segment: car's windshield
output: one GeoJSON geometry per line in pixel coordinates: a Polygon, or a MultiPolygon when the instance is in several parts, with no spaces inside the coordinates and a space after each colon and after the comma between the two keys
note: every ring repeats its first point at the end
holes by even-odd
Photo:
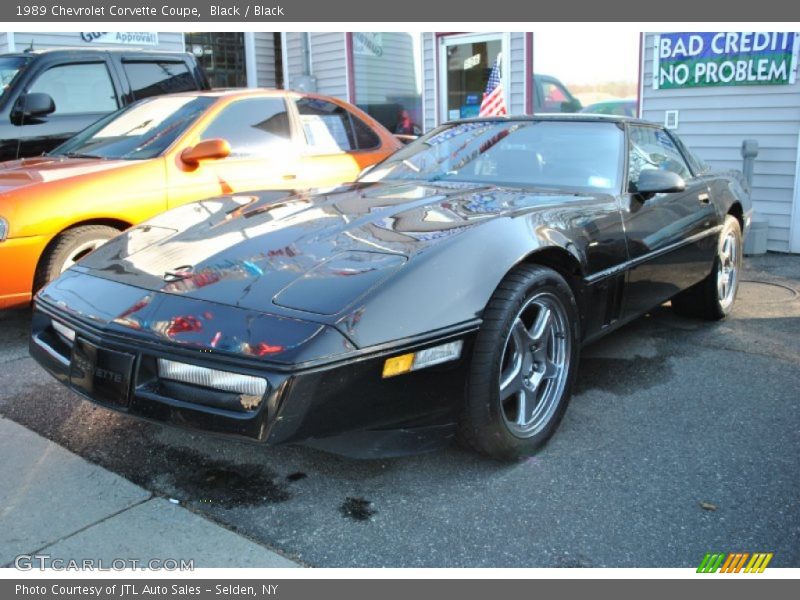
{"type": "Polygon", "coordinates": [[[104,118],[84,130],[49,153],[54,156],[69,156],[92,157],[112,159],[146,159],[158,156],[170,146],[215,100],[208,97],[182,96],[167,96],[142,100],[104,118]]]}
{"type": "Polygon", "coordinates": [[[613,192],[620,190],[624,134],[614,122],[568,121],[509,121],[480,121],[456,123],[438,129],[400,150],[363,177],[363,181],[393,180],[452,181],[493,184],[516,187],[613,192]]]}
{"type": "Polygon", "coordinates": [[[0,102],[2,102],[3,97],[12,84],[15,79],[24,68],[29,59],[26,57],[19,57],[11,56],[9,57],[0,57],[0,102]]]}

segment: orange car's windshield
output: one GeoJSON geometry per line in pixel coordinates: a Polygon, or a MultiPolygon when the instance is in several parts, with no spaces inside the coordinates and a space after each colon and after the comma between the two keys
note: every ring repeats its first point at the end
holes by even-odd
{"type": "Polygon", "coordinates": [[[49,155],[58,156],[132,160],[153,158],[161,154],[214,103],[215,98],[186,96],[165,96],[142,100],[100,120],[53,150],[49,155]]]}

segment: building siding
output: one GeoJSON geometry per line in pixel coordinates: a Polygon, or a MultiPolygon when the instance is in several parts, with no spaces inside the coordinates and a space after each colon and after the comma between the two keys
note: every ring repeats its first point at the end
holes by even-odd
{"type": "Polygon", "coordinates": [[[8,38],[9,34],[5,32],[0,32],[0,53],[4,53],[9,52],[8,38]]]}
{"type": "Polygon", "coordinates": [[[290,89],[296,89],[297,85],[297,79],[305,74],[305,64],[303,39],[304,33],[296,32],[285,32],[286,56],[286,64],[284,66],[284,77],[287,82],[286,87],[290,89]]]}
{"type": "Polygon", "coordinates": [[[508,33],[508,41],[510,60],[508,64],[509,71],[508,75],[509,87],[507,101],[509,114],[514,115],[525,114],[525,33],[519,32],[508,33]]]}
{"type": "Polygon", "coordinates": [[[259,87],[267,87],[272,88],[276,87],[275,53],[274,34],[271,32],[254,32],[254,38],[256,73],[256,85],[259,87]]]}
{"type": "Polygon", "coordinates": [[[423,86],[423,129],[426,132],[436,127],[437,123],[437,108],[438,96],[436,92],[437,87],[436,82],[437,78],[436,67],[436,38],[434,33],[428,32],[422,34],[422,64],[423,86]]]}
{"type": "Polygon", "coordinates": [[[315,32],[310,34],[311,54],[311,65],[312,71],[317,81],[317,89],[319,93],[347,100],[346,55],[345,34],[341,32],[315,32]]]}
{"type": "MultiPolygon", "coordinates": [[[[81,37],[80,32],[31,32],[15,33],[15,44],[18,51],[29,48],[33,41],[33,49],[38,50],[53,48],[76,47],[105,47],[134,49],[136,45],[106,44],[101,44],[97,42],[85,42],[81,37]]],[[[158,46],[140,46],[144,49],[178,52],[184,52],[184,34],[180,32],[158,32],[158,46]]]]}
{"type": "Polygon", "coordinates": [[[798,136],[800,132],[800,82],[790,85],[712,87],[658,90],[653,88],[653,65],[655,33],[645,35],[643,79],[642,117],[663,124],[666,110],[679,110],[679,125],[676,131],[695,152],[716,169],[742,169],[741,144],[744,139],[756,139],[760,145],[754,167],[752,196],[756,217],[769,222],[768,250],[790,251],[790,227],[794,203],[798,154],[798,136]]]}

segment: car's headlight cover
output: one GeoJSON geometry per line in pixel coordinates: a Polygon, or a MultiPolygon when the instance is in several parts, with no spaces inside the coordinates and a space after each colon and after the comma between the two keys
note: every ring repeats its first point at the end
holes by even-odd
{"type": "Polygon", "coordinates": [[[167,379],[183,383],[260,398],[265,394],[268,388],[267,379],[214,369],[158,358],[158,373],[160,378],[167,379]]]}
{"type": "Polygon", "coordinates": [[[75,330],[69,328],[58,321],[52,320],[51,323],[53,329],[65,339],[70,342],[74,342],[75,338],[75,330]]]}

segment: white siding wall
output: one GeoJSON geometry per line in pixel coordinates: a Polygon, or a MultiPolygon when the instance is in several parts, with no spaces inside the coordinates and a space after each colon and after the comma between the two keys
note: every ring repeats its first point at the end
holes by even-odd
{"type": "MultiPolygon", "coordinates": [[[[34,49],[38,50],[59,47],[101,47],[124,48],[137,48],[133,45],[107,44],[101,44],[97,42],[88,43],[82,40],[79,32],[33,32],[15,33],[15,44],[18,51],[29,48],[32,41],[34,49]]],[[[182,32],[158,32],[158,46],[140,46],[144,49],[180,52],[184,52],[184,36],[182,32]]]]}
{"type": "Polygon", "coordinates": [[[666,110],[679,110],[679,126],[676,131],[696,153],[716,168],[742,168],[740,149],[743,139],[756,139],[759,144],[759,154],[755,161],[752,198],[757,216],[769,222],[768,249],[778,251],[789,251],[789,239],[793,205],[800,124],[800,81],[791,85],[710,87],[660,90],[653,89],[654,34],[646,34],[645,40],[642,111],[643,118],[663,124],[666,110]]]}
{"type": "Polygon", "coordinates": [[[435,52],[437,51],[435,34],[430,32],[422,33],[422,64],[423,86],[423,128],[426,132],[434,128],[437,124],[437,107],[438,97],[436,91],[437,86],[436,67],[436,56],[435,52]]]}
{"type": "Polygon", "coordinates": [[[314,32],[310,34],[311,50],[311,65],[313,74],[317,80],[317,89],[319,93],[347,100],[346,59],[345,34],[341,32],[314,32]]]}
{"type": "Polygon", "coordinates": [[[303,33],[297,32],[287,32],[285,35],[286,53],[287,63],[284,67],[284,77],[287,82],[286,88],[293,89],[296,87],[295,82],[297,78],[303,75],[304,65],[304,60],[303,33]]]}
{"type": "Polygon", "coordinates": [[[275,55],[274,34],[271,32],[254,32],[254,38],[256,69],[256,83],[258,87],[267,87],[272,88],[276,86],[275,55]]]}
{"type": "MultiPolygon", "coordinates": [[[[318,93],[332,96],[347,100],[346,59],[345,34],[341,32],[311,32],[310,37],[310,51],[311,73],[316,79],[318,93]]],[[[304,74],[304,33],[288,32],[286,38],[289,88],[294,88],[296,80],[304,74]]]]}
{"type": "Polygon", "coordinates": [[[510,60],[506,63],[509,69],[508,75],[509,79],[509,91],[507,99],[509,114],[514,115],[525,114],[525,33],[521,32],[508,33],[509,56],[510,60]]]}
{"type": "Polygon", "coordinates": [[[4,32],[0,32],[0,53],[4,53],[9,51],[8,42],[8,34],[4,32]]]}

